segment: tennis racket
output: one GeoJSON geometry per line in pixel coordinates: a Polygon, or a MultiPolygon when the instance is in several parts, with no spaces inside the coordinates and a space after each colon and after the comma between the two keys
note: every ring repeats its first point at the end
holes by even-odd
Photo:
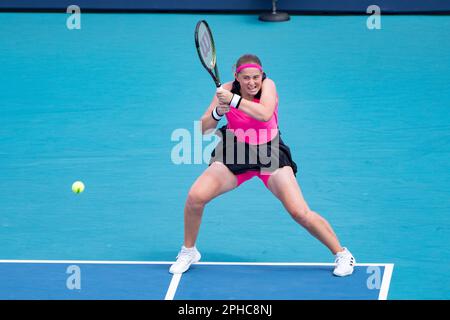
{"type": "Polygon", "coordinates": [[[197,23],[195,31],[195,42],[198,54],[201,62],[204,67],[212,77],[215,83],[216,87],[220,87],[221,85],[217,64],[216,55],[216,50],[214,41],[211,30],[209,26],[205,20],[202,20],[197,23]]]}

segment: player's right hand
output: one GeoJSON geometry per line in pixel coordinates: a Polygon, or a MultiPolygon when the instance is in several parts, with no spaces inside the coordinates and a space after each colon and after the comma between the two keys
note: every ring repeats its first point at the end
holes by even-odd
{"type": "Polygon", "coordinates": [[[230,106],[226,104],[221,104],[219,105],[218,105],[216,110],[219,115],[221,116],[229,112],[230,108],[230,106]]]}

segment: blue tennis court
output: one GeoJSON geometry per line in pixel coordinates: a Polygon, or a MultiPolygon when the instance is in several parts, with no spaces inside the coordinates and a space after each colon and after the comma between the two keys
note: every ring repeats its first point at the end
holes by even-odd
{"type": "Polygon", "coordinates": [[[167,272],[171,262],[83,261],[0,261],[0,299],[41,300],[87,299],[102,300],[142,300],[299,300],[386,300],[393,269],[393,265],[360,264],[352,277],[338,279],[329,276],[334,264],[267,263],[197,263],[188,273],[170,276],[167,272]]]}
{"type": "Polygon", "coordinates": [[[325,16],[293,15],[288,23],[263,24],[252,14],[164,13],[83,13],[81,30],[68,30],[65,13],[4,13],[0,14],[0,254],[0,299],[433,299],[450,299],[450,196],[450,41],[450,17],[445,15],[427,16],[414,15],[382,16],[382,30],[367,30],[366,16],[325,16]],[[197,244],[203,259],[179,279],[167,272],[183,241],[183,209],[189,187],[208,165],[203,156],[211,141],[201,139],[196,123],[213,97],[216,88],[198,60],[193,39],[194,26],[199,19],[207,20],[214,32],[218,53],[218,64],[223,82],[233,79],[232,66],[239,55],[250,52],[260,55],[267,73],[278,85],[280,130],[299,167],[297,179],[310,206],[331,222],[342,243],[350,248],[358,263],[354,276],[339,279],[331,274],[333,257],[325,247],[295,223],[277,199],[256,178],[207,204],[197,244]],[[174,138],[174,132],[188,133],[188,163],[173,162],[174,147],[181,142],[174,138]],[[81,289],[68,289],[67,282],[77,269],[67,272],[70,266],[79,266],[81,289]],[[79,179],[87,186],[83,193],[73,194],[71,184],[79,179]],[[236,44],[236,35],[243,35],[252,41],[236,44]]]}

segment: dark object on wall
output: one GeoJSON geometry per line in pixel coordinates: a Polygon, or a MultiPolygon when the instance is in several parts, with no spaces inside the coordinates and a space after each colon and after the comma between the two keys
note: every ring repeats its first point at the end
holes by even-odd
{"type": "Polygon", "coordinates": [[[277,9],[276,4],[277,0],[272,0],[272,12],[268,13],[264,13],[259,16],[259,20],[267,22],[281,22],[290,20],[289,14],[284,12],[277,12],[277,9]]]}

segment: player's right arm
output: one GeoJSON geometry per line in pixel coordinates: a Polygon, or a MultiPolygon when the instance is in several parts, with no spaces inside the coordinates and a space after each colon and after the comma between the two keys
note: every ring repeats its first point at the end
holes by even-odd
{"type": "MultiPolygon", "coordinates": [[[[217,110],[219,114],[224,114],[229,111],[229,106],[227,105],[220,105],[219,101],[216,95],[214,93],[214,96],[210,104],[200,120],[201,122],[202,133],[204,134],[209,130],[215,129],[216,128],[219,121],[215,120],[212,115],[213,110],[214,110],[217,106],[219,110],[217,110]]],[[[223,87],[228,90],[231,90],[232,84],[231,82],[224,84],[223,87]]]]}

